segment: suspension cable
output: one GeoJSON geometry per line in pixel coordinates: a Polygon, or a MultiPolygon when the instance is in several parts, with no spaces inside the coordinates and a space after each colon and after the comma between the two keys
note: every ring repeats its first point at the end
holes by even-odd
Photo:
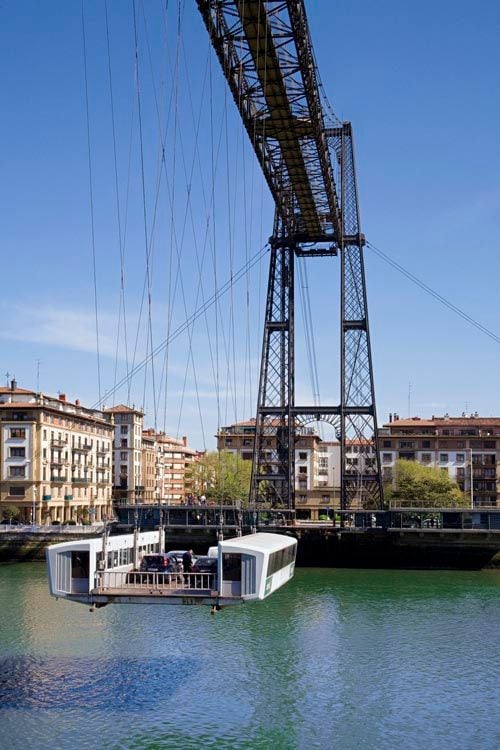
{"type": "MultiPolygon", "coordinates": [[[[138,112],[140,148],[141,176],[144,233],[146,266],[147,288],[148,314],[148,345],[153,352],[152,315],[151,277],[150,258],[150,246],[148,240],[147,215],[145,185],[144,155],[143,148],[143,139],[140,86],[139,55],[136,16],[136,5],[135,0],[132,1],[133,13],[136,69],[136,81],[138,112]]],[[[154,419],[155,431],[157,426],[156,394],[154,363],[151,359],[152,387],[153,391],[154,419]]],[[[145,372],[143,406],[145,401],[146,379],[146,369],[145,372]]]]}
{"type": "Polygon", "coordinates": [[[126,383],[129,378],[132,378],[139,372],[167,346],[175,340],[212,306],[218,302],[221,297],[225,295],[230,288],[232,283],[235,284],[248,273],[253,267],[259,263],[269,250],[269,245],[267,244],[260,249],[234,274],[232,279],[227,280],[215,293],[198,308],[170,334],[169,339],[165,339],[150,353],[125,376],[119,381],[115,387],[104,393],[101,399],[94,404],[92,408],[96,409],[126,383]]]}
{"type": "Polygon", "coordinates": [[[108,0],[105,0],[105,19],[107,50],[108,74],[109,82],[110,102],[114,164],[115,194],[116,203],[117,223],[120,263],[120,297],[118,317],[118,326],[115,356],[114,377],[114,384],[116,386],[120,334],[122,314],[123,314],[124,341],[126,365],[127,374],[129,369],[128,348],[128,340],[126,310],[125,300],[124,239],[122,235],[122,226],[119,195],[118,178],[116,132],[114,103],[113,80],[112,76],[110,42],[108,11],[108,0]]]}
{"type": "Polygon", "coordinates": [[[88,160],[90,212],[91,224],[92,261],[93,275],[94,306],[95,318],[96,348],[97,358],[97,373],[99,401],[101,398],[101,381],[100,358],[99,327],[98,305],[97,282],[96,259],[94,209],[93,186],[92,168],[89,109],[88,84],[86,41],[84,7],[84,0],[82,0],[81,7],[82,38],[83,42],[84,73],[85,87],[86,117],[87,142],[88,160]]]}
{"type": "Polygon", "coordinates": [[[468,323],[486,335],[496,343],[500,345],[500,336],[496,334],[443,296],[401,265],[386,253],[372,244],[371,242],[366,242],[366,246],[389,265],[403,275],[413,283],[468,323]]]}

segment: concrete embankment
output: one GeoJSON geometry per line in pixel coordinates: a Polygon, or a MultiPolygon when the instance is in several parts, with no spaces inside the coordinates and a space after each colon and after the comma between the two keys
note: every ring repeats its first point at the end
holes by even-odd
{"type": "MultiPolygon", "coordinates": [[[[456,530],[376,529],[365,530],[349,529],[335,529],[330,526],[313,528],[289,527],[264,529],[294,535],[299,540],[297,565],[304,566],[361,568],[424,569],[500,569],[500,531],[456,530]]],[[[0,536],[0,562],[45,560],[46,545],[82,538],[89,538],[89,535],[61,533],[39,534],[27,532],[2,532],[0,536]]],[[[167,529],[165,537],[166,550],[192,548],[196,554],[206,554],[207,548],[217,543],[216,529],[195,527],[187,529],[167,529]]]]}
{"type": "MultiPolygon", "coordinates": [[[[426,569],[467,569],[500,568],[500,531],[395,529],[336,529],[332,527],[297,527],[263,528],[262,530],[291,534],[299,540],[297,565],[302,566],[353,568],[426,569]]],[[[194,527],[187,529],[166,529],[166,549],[180,549],[191,548],[197,553],[205,553],[207,546],[217,544],[216,529],[194,527]]]]}
{"type": "Polygon", "coordinates": [[[0,562],[25,561],[34,561],[45,560],[45,550],[48,545],[84,538],[89,538],[88,534],[83,535],[78,533],[72,534],[67,533],[63,534],[55,532],[51,533],[15,532],[9,532],[7,531],[0,534],[0,562]]]}

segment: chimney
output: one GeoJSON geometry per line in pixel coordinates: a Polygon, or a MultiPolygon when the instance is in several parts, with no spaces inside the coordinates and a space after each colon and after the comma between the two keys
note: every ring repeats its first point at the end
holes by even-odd
{"type": "Polygon", "coordinates": [[[66,394],[63,393],[59,393],[59,400],[62,402],[66,402],[66,394]]]}
{"type": "Polygon", "coordinates": [[[78,406],[80,406],[80,400],[78,399],[75,400],[75,405],[78,406]]]}
{"type": "Polygon", "coordinates": [[[389,423],[392,423],[393,417],[392,413],[390,413],[389,416],[389,423]]]}
{"type": "Polygon", "coordinates": [[[13,380],[12,378],[10,386],[12,392],[13,391],[17,390],[17,382],[14,378],[13,380]]]}
{"type": "Polygon", "coordinates": [[[186,447],[187,445],[187,437],[185,436],[183,436],[182,439],[183,446],[186,447]]]}

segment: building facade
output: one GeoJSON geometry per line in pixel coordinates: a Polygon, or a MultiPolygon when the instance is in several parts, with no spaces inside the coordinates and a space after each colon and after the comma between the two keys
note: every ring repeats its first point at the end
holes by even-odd
{"type": "Polygon", "coordinates": [[[142,502],[151,503],[158,502],[158,496],[156,481],[156,473],[158,457],[158,447],[155,434],[153,430],[144,430],[142,434],[141,451],[141,484],[143,488],[141,495],[142,502]]]}
{"type": "Polygon", "coordinates": [[[114,420],[113,471],[113,493],[114,499],[128,503],[143,502],[144,486],[142,475],[142,441],[144,413],[134,407],[129,407],[121,404],[103,410],[108,416],[114,420]]]}
{"type": "Polygon", "coordinates": [[[459,417],[446,415],[442,417],[401,419],[396,415],[379,430],[379,446],[384,482],[392,482],[394,465],[397,459],[414,460],[424,465],[437,467],[446,472],[471,499],[471,503],[478,507],[485,506],[491,507],[500,506],[500,418],[493,417],[483,418],[476,413],[459,417]]]}
{"type": "Polygon", "coordinates": [[[174,438],[163,433],[157,433],[156,437],[158,453],[157,457],[156,487],[158,499],[168,504],[183,504],[191,491],[189,473],[189,468],[202,454],[187,445],[187,439],[184,435],[181,439],[174,438]]]}
{"type": "MultiPolygon", "coordinates": [[[[340,508],[341,450],[339,441],[324,441],[313,428],[304,428],[297,436],[295,454],[295,498],[297,518],[316,520],[321,517],[331,515],[333,508],[340,508]]],[[[217,450],[227,450],[237,455],[243,460],[252,460],[255,436],[255,420],[251,419],[221,428],[217,436],[217,450]]],[[[359,460],[364,461],[365,451],[360,451],[358,445],[354,442],[347,446],[347,462],[354,466],[359,460]]]]}
{"type": "Polygon", "coordinates": [[[9,387],[0,388],[0,510],[13,506],[23,521],[37,523],[93,521],[101,521],[112,513],[112,465],[111,460],[114,429],[108,417],[101,412],[83,407],[78,401],[70,403],[64,394],[54,397],[17,387],[17,383],[13,380],[9,387]]]}

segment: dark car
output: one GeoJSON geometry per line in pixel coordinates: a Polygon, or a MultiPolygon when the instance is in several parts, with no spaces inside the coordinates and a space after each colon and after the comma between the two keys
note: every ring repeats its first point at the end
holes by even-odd
{"type": "MultiPolygon", "coordinates": [[[[152,574],[165,574],[175,572],[175,569],[169,556],[164,553],[152,553],[144,555],[140,563],[139,571],[132,571],[127,574],[127,582],[134,584],[151,584],[163,580],[163,576],[155,576],[152,574]]],[[[168,583],[169,579],[165,577],[164,581],[168,583]]]]}
{"type": "Polygon", "coordinates": [[[205,575],[194,576],[194,583],[195,587],[212,588],[214,587],[215,581],[217,575],[218,561],[217,557],[201,556],[196,559],[191,572],[205,575]],[[205,574],[211,574],[210,576],[205,574]]]}
{"type": "Polygon", "coordinates": [[[143,557],[140,564],[140,571],[164,573],[173,572],[173,566],[170,557],[165,553],[157,553],[153,554],[148,554],[143,557]]]}

